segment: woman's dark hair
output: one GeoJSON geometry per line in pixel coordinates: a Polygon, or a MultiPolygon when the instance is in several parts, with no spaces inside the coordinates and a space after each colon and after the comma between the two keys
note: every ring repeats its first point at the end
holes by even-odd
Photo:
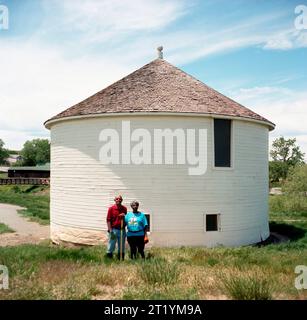
{"type": "Polygon", "coordinates": [[[132,201],[130,205],[131,205],[131,208],[134,204],[135,205],[139,206],[139,202],[137,201],[132,201]]]}

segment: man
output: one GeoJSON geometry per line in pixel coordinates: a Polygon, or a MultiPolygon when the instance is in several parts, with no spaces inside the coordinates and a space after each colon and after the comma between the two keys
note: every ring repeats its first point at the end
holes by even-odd
{"type": "Polygon", "coordinates": [[[108,209],[107,220],[109,239],[107,252],[107,256],[112,259],[115,248],[117,242],[118,250],[118,259],[120,259],[121,241],[122,239],[122,260],[124,260],[125,252],[125,243],[126,235],[124,223],[124,218],[127,212],[127,208],[121,204],[123,200],[121,195],[119,195],[114,198],[115,204],[108,209]],[[122,231],[121,229],[122,226],[122,231]]]}

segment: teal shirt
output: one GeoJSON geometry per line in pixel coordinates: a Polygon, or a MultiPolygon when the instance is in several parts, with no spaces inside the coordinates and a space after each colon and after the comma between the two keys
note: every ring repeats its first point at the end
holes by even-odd
{"type": "Polygon", "coordinates": [[[141,212],[136,213],[130,212],[128,212],[125,216],[125,222],[127,226],[127,236],[144,236],[145,232],[144,231],[145,227],[148,226],[147,220],[145,214],[141,212]]]}

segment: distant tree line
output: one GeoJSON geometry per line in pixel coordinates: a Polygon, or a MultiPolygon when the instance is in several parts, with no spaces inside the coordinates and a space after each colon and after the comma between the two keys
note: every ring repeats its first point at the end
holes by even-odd
{"type": "Polygon", "coordinates": [[[30,140],[25,142],[21,151],[19,152],[9,150],[4,147],[5,145],[2,139],[0,139],[0,165],[8,165],[7,159],[10,154],[20,154],[21,159],[16,162],[13,166],[31,166],[42,165],[50,162],[50,143],[48,139],[36,139],[30,140]]]}

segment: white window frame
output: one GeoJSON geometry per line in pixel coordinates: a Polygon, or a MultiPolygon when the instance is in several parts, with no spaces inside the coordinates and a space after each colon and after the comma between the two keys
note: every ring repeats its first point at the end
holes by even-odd
{"type": "Polygon", "coordinates": [[[203,229],[205,233],[221,232],[221,213],[204,213],[203,216],[203,229]],[[207,231],[206,216],[209,215],[217,215],[217,230],[207,231]]]}

